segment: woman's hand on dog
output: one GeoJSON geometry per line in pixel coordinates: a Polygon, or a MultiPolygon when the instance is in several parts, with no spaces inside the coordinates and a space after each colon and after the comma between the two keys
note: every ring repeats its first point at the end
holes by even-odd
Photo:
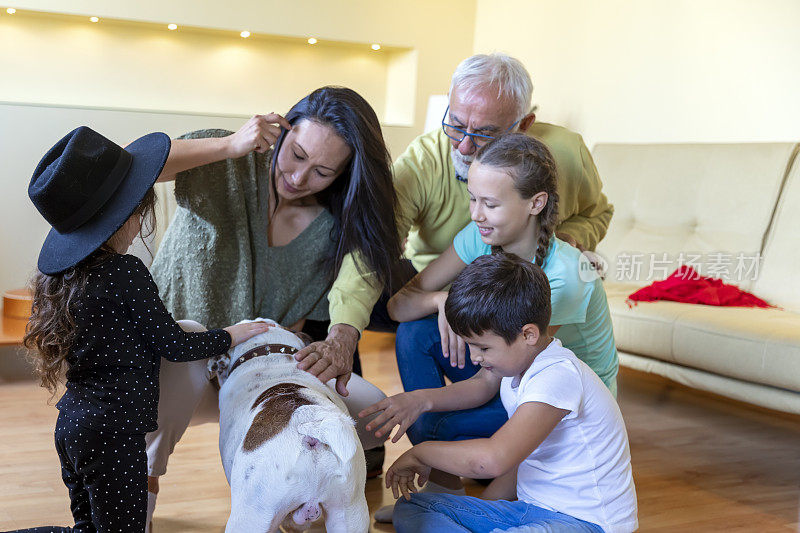
{"type": "Polygon", "coordinates": [[[375,432],[376,437],[388,436],[394,427],[399,425],[399,428],[393,437],[392,442],[396,444],[406,431],[417,419],[423,413],[431,409],[430,401],[424,395],[422,390],[402,393],[386,398],[366,408],[358,414],[360,419],[381,411],[383,412],[366,426],[366,431],[373,431],[373,429],[378,428],[375,432]]]}
{"type": "Polygon", "coordinates": [[[399,498],[401,493],[406,500],[410,500],[412,492],[419,492],[414,483],[415,476],[418,477],[417,484],[420,488],[426,483],[430,474],[431,467],[420,461],[415,454],[412,448],[399,457],[389,468],[385,475],[385,486],[392,489],[393,494],[395,498],[399,498]]]}
{"type": "Polygon", "coordinates": [[[247,322],[249,323],[236,324],[223,329],[228,332],[232,338],[231,347],[233,347],[251,338],[256,335],[263,333],[269,330],[271,326],[270,324],[263,322],[247,322]]]}

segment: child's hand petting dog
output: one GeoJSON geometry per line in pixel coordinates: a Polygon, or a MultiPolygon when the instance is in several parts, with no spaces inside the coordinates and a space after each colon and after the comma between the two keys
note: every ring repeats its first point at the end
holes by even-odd
{"type": "Polygon", "coordinates": [[[387,488],[391,488],[395,498],[399,498],[401,493],[406,500],[410,500],[412,492],[419,492],[414,483],[414,477],[418,477],[417,484],[420,488],[424,486],[427,481],[431,471],[431,467],[421,462],[416,456],[412,448],[398,458],[387,471],[385,475],[385,484],[387,488]]]}
{"type": "Polygon", "coordinates": [[[430,402],[424,396],[423,391],[412,391],[395,395],[384,399],[364,409],[358,415],[360,419],[380,411],[384,411],[366,426],[367,432],[379,427],[375,433],[376,437],[381,437],[390,433],[395,426],[400,426],[392,439],[392,443],[398,442],[405,432],[417,419],[423,413],[430,409],[430,402]]]}
{"type": "Polygon", "coordinates": [[[248,322],[234,325],[224,328],[232,337],[231,348],[259,334],[264,333],[269,330],[272,325],[265,322],[248,322]]]}

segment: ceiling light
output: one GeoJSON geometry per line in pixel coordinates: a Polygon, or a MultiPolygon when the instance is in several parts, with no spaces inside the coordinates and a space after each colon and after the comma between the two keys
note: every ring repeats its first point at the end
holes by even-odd
{"type": "Polygon", "coordinates": [[[311,37],[307,40],[308,44],[313,45],[317,43],[318,42],[316,38],[312,37],[311,37]]]}
{"type": "Polygon", "coordinates": [[[372,44],[371,47],[372,50],[377,51],[381,49],[381,45],[376,43],[374,44],[372,44]]]}
{"type": "Polygon", "coordinates": [[[99,22],[100,19],[98,18],[99,17],[93,16],[89,18],[90,22],[95,23],[99,22]]]}
{"type": "Polygon", "coordinates": [[[251,34],[250,32],[245,30],[240,33],[240,36],[243,38],[248,38],[251,34]]]}
{"type": "Polygon", "coordinates": [[[167,26],[169,30],[176,30],[178,28],[177,24],[172,23],[167,26]]]}
{"type": "Polygon", "coordinates": [[[10,7],[6,9],[6,12],[10,15],[12,15],[16,13],[16,9],[10,7]]]}

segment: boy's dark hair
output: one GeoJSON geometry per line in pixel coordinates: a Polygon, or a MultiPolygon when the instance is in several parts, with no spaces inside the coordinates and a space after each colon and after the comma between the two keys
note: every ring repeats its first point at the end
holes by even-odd
{"type": "Polygon", "coordinates": [[[479,257],[464,269],[452,284],[445,305],[445,315],[453,331],[460,336],[480,335],[487,331],[500,335],[509,345],[516,340],[525,324],[535,324],[541,333],[545,333],[551,317],[550,288],[548,279],[540,267],[513,254],[499,252],[479,257]]]}

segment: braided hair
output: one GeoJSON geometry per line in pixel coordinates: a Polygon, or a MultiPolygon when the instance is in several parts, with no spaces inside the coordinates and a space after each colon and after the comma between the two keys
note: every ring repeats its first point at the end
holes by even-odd
{"type": "Polygon", "coordinates": [[[535,260],[535,265],[543,266],[550,242],[558,222],[558,214],[557,171],[555,162],[549,150],[542,142],[523,133],[507,133],[498,137],[481,148],[474,159],[485,165],[506,170],[513,180],[515,189],[523,199],[528,199],[541,192],[547,193],[548,197],[545,207],[537,216],[539,231],[535,260]]]}

